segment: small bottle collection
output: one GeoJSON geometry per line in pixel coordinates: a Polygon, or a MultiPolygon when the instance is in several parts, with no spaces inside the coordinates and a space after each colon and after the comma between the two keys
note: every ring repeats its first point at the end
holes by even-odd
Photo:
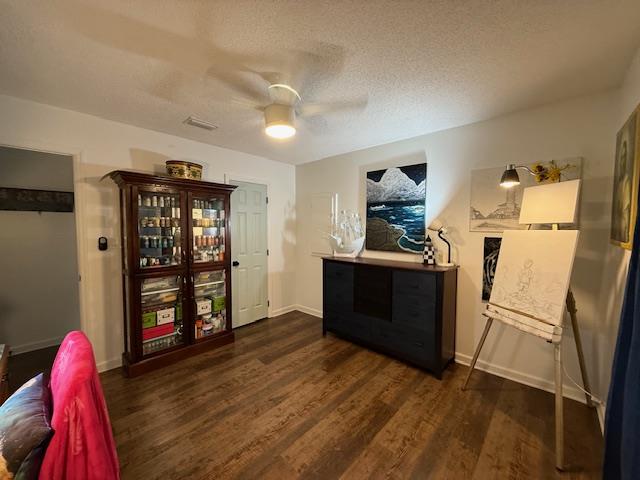
{"type": "Polygon", "coordinates": [[[176,265],[180,263],[182,254],[181,243],[181,232],[180,228],[181,216],[179,203],[181,198],[177,195],[167,195],[144,193],[138,195],[139,234],[140,246],[140,266],[144,268],[161,265],[176,265]]]}
{"type": "Polygon", "coordinates": [[[195,289],[196,311],[194,330],[195,338],[200,339],[226,330],[226,316],[225,273],[223,269],[218,271],[198,273],[195,280],[195,289]]]}
{"type": "Polygon", "coordinates": [[[220,262],[224,261],[225,251],[225,238],[226,232],[225,209],[222,200],[204,200],[194,199],[192,209],[193,239],[193,246],[194,262],[198,263],[207,262],[220,262]]]}

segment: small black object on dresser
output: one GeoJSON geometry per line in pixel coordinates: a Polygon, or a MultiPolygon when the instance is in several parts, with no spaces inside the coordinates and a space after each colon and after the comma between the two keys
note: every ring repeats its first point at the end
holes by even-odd
{"type": "Polygon", "coordinates": [[[348,339],[387,353],[433,372],[439,378],[455,353],[455,335],[457,267],[440,267],[414,263],[362,258],[324,257],[323,262],[323,334],[329,331],[348,339]]]}

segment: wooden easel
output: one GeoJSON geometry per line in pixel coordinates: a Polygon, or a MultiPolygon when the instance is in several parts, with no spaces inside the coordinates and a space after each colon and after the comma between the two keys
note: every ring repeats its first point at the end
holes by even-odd
{"type": "MultiPolygon", "coordinates": [[[[563,409],[563,376],[561,347],[563,334],[563,327],[560,335],[551,335],[546,340],[554,345],[555,385],[555,429],[556,451],[556,467],[559,471],[564,469],[564,432],[563,409]]],[[[573,331],[586,398],[586,402],[589,407],[594,407],[590,385],[585,365],[580,332],[578,325],[576,303],[571,288],[569,287],[566,299],[566,307],[570,317],[573,331]]],[[[485,327],[471,362],[469,370],[462,389],[466,390],[469,381],[476,364],[478,358],[494,319],[501,320],[485,312],[483,315],[487,317],[485,327]]],[[[558,230],[557,224],[553,224],[553,229],[558,230]]]]}

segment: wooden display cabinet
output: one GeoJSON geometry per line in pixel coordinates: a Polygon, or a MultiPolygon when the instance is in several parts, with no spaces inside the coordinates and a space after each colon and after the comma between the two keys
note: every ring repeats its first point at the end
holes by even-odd
{"type": "Polygon", "coordinates": [[[118,170],[108,175],[120,188],[124,314],[124,342],[123,365],[127,376],[135,376],[205,350],[232,342],[234,338],[231,324],[230,231],[228,227],[230,195],[236,186],[118,170]]]}

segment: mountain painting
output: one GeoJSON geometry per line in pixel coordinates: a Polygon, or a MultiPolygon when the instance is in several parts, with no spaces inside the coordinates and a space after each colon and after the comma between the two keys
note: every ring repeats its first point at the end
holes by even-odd
{"type": "Polygon", "coordinates": [[[368,172],[366,176],[367,198],[366,250],[374,250],[404,252],[422,254],[424,247],[425,229],[426,181],[427,163],[418,164],[368,172]]]}

